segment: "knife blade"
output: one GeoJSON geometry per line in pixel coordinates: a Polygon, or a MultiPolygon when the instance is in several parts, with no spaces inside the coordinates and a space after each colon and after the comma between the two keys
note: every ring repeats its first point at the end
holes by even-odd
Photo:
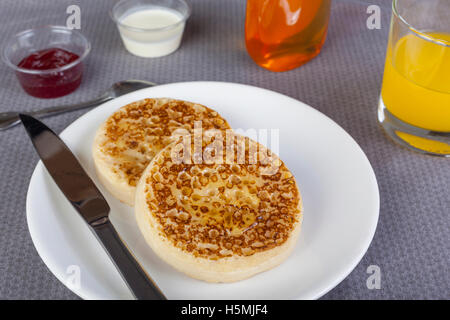
{"type": "Polygon", "coordinates": [[[40,121],[27,114],[19,114],[20,118],[38,154],[47,170],[59,188],[75,209],[85,221],[105,249],[135,298],[149,300],[166,300],[165,296],[138,263],[119,236],[109,219],[110,208],[107,202],[92,180],[85,171],[75,156],[67,146],[53,131],[40,121]]]}

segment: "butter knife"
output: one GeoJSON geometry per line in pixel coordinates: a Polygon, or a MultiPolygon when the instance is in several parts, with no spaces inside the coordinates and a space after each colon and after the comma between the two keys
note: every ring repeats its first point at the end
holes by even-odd
{"type": "Polygon", "coordinates": [[[108,203],[84,170],[75,156],[61,139],[43,123],[29,115],[20,114],[20,118],[37,152],[50,175],[71,204],[86,222],[106,251],[136,299],[149,300],[166,300],[165,296],[138,263],[121,239],[108,217],[110,210],[108,203]]]}

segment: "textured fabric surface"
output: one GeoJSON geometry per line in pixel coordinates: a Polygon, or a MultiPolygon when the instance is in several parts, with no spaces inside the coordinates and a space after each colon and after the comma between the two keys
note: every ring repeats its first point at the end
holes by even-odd
{"type": "MultiPolygon", "coordinates": [[[[110,0],[83,1],[69,0],[2,0],[0,6],[0,48],[4,47],[6,36],[34,26],[49,24],[65,24],[67,5],[78,4],[81,9],[81,31],[92,41],[93,49],[86,63],[87,67],[82,85],[75,93],[56,100],[39,100],[24,94],[13,74],[4,63],[0,64],[0,111],[37,109],[56,104],[82,101],[95,96],[116,81],[126,79],[144,79],[162,83],[197,80],[216,80],[243,83],[273,90],[301,100],[332,118],[353,136],[368,156],[377,176],[381,197],[381,210],[377,232],[367,253],[353,272],[333,290],[324,296],[325,299],[422,299],[450,298],[450,285],[449,264],[450,160],[416,154],[399,147],[386,138],[377,123],[376,112],[381,83],[391,10],[389,0],[334,0],[328,39],[319,57],[300,68],[284,73],[272,73],[256,66],[246,53],[244,39],[245,0],[188,0],[192,5],[193,13],[188,23],[181,49],[172,55],[156,59],[145,59],[134,57],[126,52],[108,12],[116,1],[110,0]],[[371,3],[381,6],[382,29],[370,31],[366,26],[367,8],[371,3]],[[378,265],[381,270],[381,290],[369,290],[366,285],[369,265],[378,265]]],[[[0,133],[0,211],[0,299],[74,299],[78,298],[53,276],[38,256],[28,232],[25,210],[25,198],[30,177],[38,159],[23,129],[17,127],[0,133]]],[[[45,119],[47,124],[59,132],[85,112],[79,111],[45,119]]]]}

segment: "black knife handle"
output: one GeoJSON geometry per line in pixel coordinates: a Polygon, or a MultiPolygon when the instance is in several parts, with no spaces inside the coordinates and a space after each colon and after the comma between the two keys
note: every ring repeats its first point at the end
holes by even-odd
{"type": "Polygon", "coordinates": [[[121,275],[137,300],[165,300],[167,299],[154,282],[150,279],[120,238],[114,227],[108,219],[103,223],[98,225],[92,226],[93,230],[119,271],[121,275]]]}

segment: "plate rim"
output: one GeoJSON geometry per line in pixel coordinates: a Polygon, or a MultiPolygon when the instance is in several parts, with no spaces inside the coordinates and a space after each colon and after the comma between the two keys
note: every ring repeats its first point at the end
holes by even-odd
{"type": "MultiPolygon", "coordinates": [[[[234,82],[216,81],[180,81],[157,85],[157,87],[179,85],[209,85],[207,84],[245,87],[260,90],[286,98],[297,104],[315,113],[342,132],[354,145],[358,151],[358,153],[364,161],[369,170],[370,183],[374,190],[374,198],[376,207],[372,208],[374,214],[370,215],[372,218],[371,229],[367,236],[362,250],[359,250],[359,254],[354,257],[343,272],[327,285],[311,291],[307,299],[312,300],[318,299],[332,290],[346,278],[355,269],[367,252],[373,240],[378,226],[380,211],[380,199],[378,182],[373,168],[367,156],[361,147],[353,137],[342,127],[330,117],[311,106],[297,99],[276,91],[247,84],[234,82]]],[[[36,165],[29,181],[26,197],[26,217],[28,229],[34,246],[39,256],[50,271],[65,287],[78,296],[83,299],[106,299],[88,289],[80,290],[69,287],[63,277],[55,272],[57,263],[53,261],[45,251],[44,247],[40,241],[35,228],[32,224],[31,212],[30,197],[32,182],[35,180],[39,170],[46,170],[41,160],[39,160],[36,165]]],[[[96,112],[99,108],[112,103],[117,99],[123,98],[141,91],[150,89],[155,87],[150,87],[134,91],[103,103],[86,112],[73,121],[58,134],[64,142],[65,136],[70,129],[90,114],[96,112]]],[[[300,296],[295,298],[296,300],[305,299],[300,296]]]]}

